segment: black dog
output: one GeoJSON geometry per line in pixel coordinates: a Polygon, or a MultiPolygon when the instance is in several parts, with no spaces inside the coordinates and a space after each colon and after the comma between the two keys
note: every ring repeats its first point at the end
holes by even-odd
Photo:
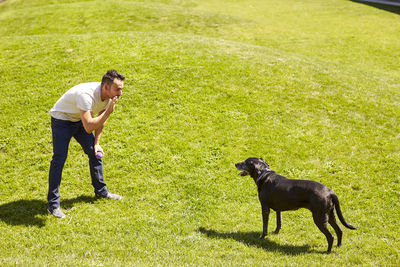
{"type": "Polygon", "coordinates": [[[328,243],[328,248],[327,252],[330,254],[334,238],[327,228],[327,222],[334,228],[338,238],[338,246],[341,246],[342,231],[336,222],[334,211],[335,210],[342,224],[349,229],[357,229],[345,221],[340,208],[338,198],[334,192],[324,185],[313,181],[288,179],[269,169],[269,165],[261,158],[248,158],[243,162],[235,164],[236,168],[242,171],[239,175],[243,176],[250,175],[254,180],[258,188],[258,194],[262,209],[263,225],[263,232],[260,238],[263,239],[267,234],[270,209],[276,210],[277,218],[277,226],[275,232],[277,234],[281,228],[281,211],[294,210],[301,208],[308,208],[312,213],[314,221],[321,232],[326,236],[328,243]]]}

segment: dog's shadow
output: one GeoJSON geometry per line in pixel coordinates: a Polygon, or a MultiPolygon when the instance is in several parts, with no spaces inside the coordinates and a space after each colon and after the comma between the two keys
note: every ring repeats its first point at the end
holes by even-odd
{"type": "Polygon", "coordinates": [[[282,245],[268,239],[268,236],[264,239],[259,239],[261,233],[257,232],[221,232],[210,229],[206,229],[200,226],[199,231],[208,237],[212,238],[225,239],[232,239],[237,241],[243,243],[248,246],[252,246],[263,249],[267,251],[274,252],[279,252],[284,253],[290,255],[296,255],[306,253],[318,253],[318,251],[311,250],[309,245],[304,245],[300,246],[294,245],[282,245]]]}
{"type": "MultiPolygon", "coordinates": [[[[0,220],[10,225],[15,226],[21,225],[26,226],[32,226],[41,227],[45,226],[46,217],[44,216],[48,214],[47,209],[47,202],[43,200],[19,200],[0,205],[0,220]]],[[[92,203],[97,199],[94,197],[84,196],[80,196],[72,199],[63,200],[61,203],[61,207],[64,209],[68,209],[72,208],[75,203],[85,202],[88,203],[92,203]]]]}

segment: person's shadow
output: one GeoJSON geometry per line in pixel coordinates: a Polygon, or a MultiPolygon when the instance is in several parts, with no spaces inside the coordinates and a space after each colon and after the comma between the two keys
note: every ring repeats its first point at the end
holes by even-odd
{"type": "Polygon", "coordinates": [[[212,238],[225,239],[232,239],[243,243],[248,246],[252,246],[263,249],[267,251],[276,252],[280,252],[291,255],[296,255],[306,253],[319,253],[324,254],[324,252],[315,251],[310,249],[310,246],[306,245],[299,246],[295,245],[282,245],[268,239],[268,237],[264,239],[259,239],[260,233],[258,232],[221,232],[210,229],[206,229],[200,226],[199,231],[208,237],[212,238]]]}
{"type": "MultiPolygon", "coordinates": [[[[43,200],[19,200],[0,205],[0,220],[1,220],[10,225],[17,226],[15,225],[34,226],[41,227],[45,226],[46,217],[44,219],[44,215],[48,214],[47,209],[47,202],[43,200]]],[[[61,208],[66,209],[72,208],[75,203],[84,202],[88,203],[92,203],[97,200],[95,197],[85,196],[79,196],[79,197],[72,199],[63,200],[61,203],[61,208]]]]}

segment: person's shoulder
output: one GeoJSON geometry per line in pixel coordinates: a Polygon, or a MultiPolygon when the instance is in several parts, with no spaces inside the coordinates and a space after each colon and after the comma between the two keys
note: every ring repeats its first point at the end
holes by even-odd
{"type": "Polygon", "coordinates": [[[88,82],[86,83],[82,83],[75,86],[74,88],[77,87],[75,88],[88,89],[95,90],[100,87],[101,83],[99,82],[88,82]]]}
{"type": "Polygon", "coordinates": [[[101,83],[97,82],[90,82],[86,83],[82,83],[77,85],[73,87],[74,91],[76,91],[78,95],[83,94],[94,95],[97,89],[98,90],[100,87],[101,83]]]}

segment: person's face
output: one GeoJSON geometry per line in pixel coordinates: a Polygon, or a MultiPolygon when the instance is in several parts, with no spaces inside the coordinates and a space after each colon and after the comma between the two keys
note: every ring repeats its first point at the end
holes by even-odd
{"type": "Polygon", "coordinates": [[[108,97],[112,99],[113,98],[116,96],[119,97],[122,95],[123,83],[124,82],[118,79],[116,77],[111,85],[106,83],[105,86],[106,86],[106,90],[108,97]]]}

